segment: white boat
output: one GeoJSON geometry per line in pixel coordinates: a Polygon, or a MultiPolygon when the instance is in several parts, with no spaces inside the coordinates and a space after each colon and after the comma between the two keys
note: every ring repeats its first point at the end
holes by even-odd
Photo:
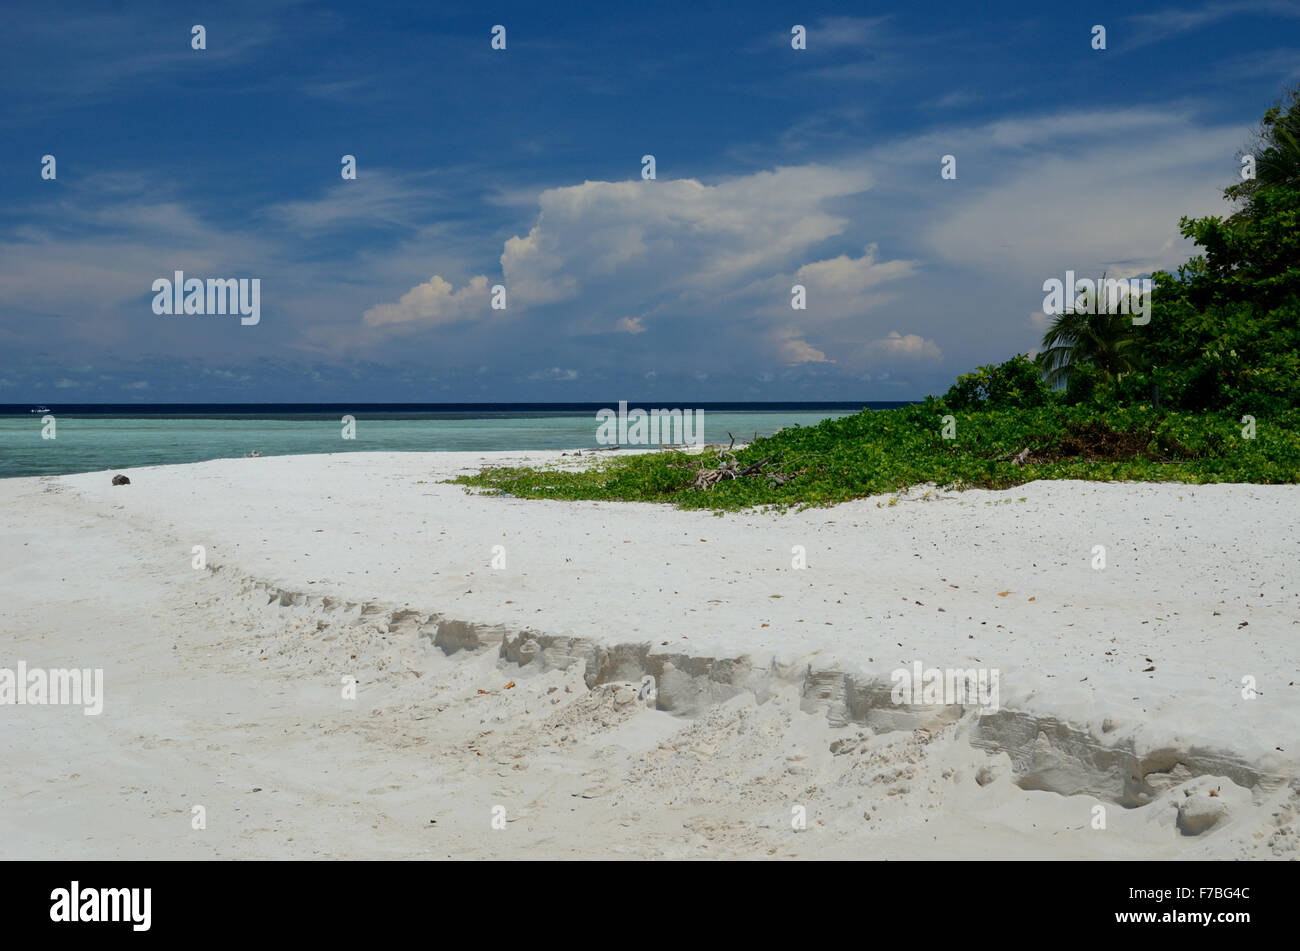
{"type": "Polygon", "coordinates": [[[42,405],[29,411],[33,414],[48,414],[52,412],[48,407],[42,405]]]}

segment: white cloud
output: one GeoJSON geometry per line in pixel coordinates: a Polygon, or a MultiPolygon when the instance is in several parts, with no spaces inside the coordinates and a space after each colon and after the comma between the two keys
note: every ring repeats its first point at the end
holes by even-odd
{"type": "Polygon", "coordinates": [[[419,176],[359,165],[357,179],[344,181],[339,176],[322,197],[275,204],[266,209],[266,215],[296,232],[317,235],[345,228],[385,226],[416,228],[428,220],[429,211],[438,196],[419,176]]]}
{"type": "Polygon", "coordinates": [[[895,299],[899,292],[878,290],[879,286],[887,282],[905,280],[917,272],[918,262],[910,260],[879,261],[877,244],[866,246],[862,257],[855,258],[845,255],[801,265],[792,275],[782,275],[764,285],[764,291],[772,302],[766,310],[774,316],[779,312],[788,315],[790,304],[790,289],[795,283],[804,286],[807,292],[806,309],[802,317],[804,324],[828,333],[830,321],[859,321],[868,313],[895,299]]]}
{"type": "MultiPolygon", "coordinates": [[[[160,321],[149,312],[150,283],[180,267],[190,276],[259,275],[282,309],[263,327],[273,346],[293,355],[332,353],[382,360],[412,358],[415,332],[438,344],[419,356],[471,370],[485,362],[509,379],[588,380],[588,367],[617,365],[635,379],[654,366],[722,381],[773,371],[786,380],[830,367],[850,378],[937,380],[1036,343],[1041,334],[1042,281],[1071,269],[1080,275],[1131,276],[1182,263],[1192,251],[1176,232],[1180,216],[1225,212],[1220,190],[1233,179],[1248,127],[1207,125],[1182,104],[1031,116],[963,126],[955,122],[824,164],[786,166],[721,180],[593,181],[536,191],[512,230],[499,233],[500,219],[430,225],[431,179],[376,176],[363,162],[358,182],[332,181],[320,200],[275,204],[243,226],[190,211],[173,197],[180,188],[152,190],[129,177],[35,203],[26,225],[9,229],[0,247],[0,295],[29,311],[0,330],[0,350],[35,346],[46,325],[30,316],[60,315],[59,334],[96,354],[124,340],[144,352],[232,351],[248,344],[248,334],[217,335],[197,321],[160,321]],[[323,260],[302,260],[302,237],[368,220],[411,230],[392,247],[380,241],[323,260]],[[941,181],[938,157],[957,154],[960,178],[941,181]],[[509,310],[491,311],[489,285],[507,285],[509,310]],[[808,287],[808,310],[791,311],[790,287],[798,282],[808,287]],[[484,251],[481,241],[488,229],[502,237],[484,251]]],[[[523,191],[494,207],[514,215],[523,191]]]]}
{"type": "Polygon", "coordinates": [[[533,381],[572,381],[578,379],[579,375],[574,369],[562,369],[558,367],[552,367],[550,368],[536,371],[530,374],[527,379],[533,381]]]}
{"type": "Polygon", "coordinates": [[[855,49],[862,49],[871,45],[880,40],[883,26],[887,21],[887,17],[870,18],[846,16],[827,16],[819,19],[817,25],[809,31],[809,46],[814,49],[825,47],[849,47],[855,49]]]}
{"type": "Polygon", "coordinates": [[[853,297],[885,281],[911,276],[915,272],[916,262],[901,260],[878,262],[878,245],[872,244],[867,247],[863,256],[855,259],[845,255],[804,265],[795,272],[796,281],[821,292],[839,297],[853,297]]]}
{"type": "Polygon", "coordinates": [[[793,339],[782,343],[781,352],[785,363],[790,364],[834,362],[828,359],[825,353],[813,347],[802,339],[793,339]]]}
{"type": "Polygon", "coordinates": [[[415,286],[394,304],[382,304],[364,311],[363,322],[370,327],[416,324],[427,327],[454,323],[479,317],[489,312],[489,290],[486,276],[477,275],[459,290],[454,290],[452,284],[435,274],[429,281],[415,286]]]}
{"type": "Polygon", "coordinates": [[[810,363],[834,363],[835,361],[828,358],[825,352],[811,345],[804,339],[803,332],[798,328],[786,326],[774,329],[767,336],[782,363],[791,366],[810,363]]]}
{"type": "MultiPolygon", "coordinates": [[[[823,210],[822,203],[869,189],[871,180],[863,169],[809,165],[778,168],[707,185],[693,179],[609,182],[595,181],[543,191],[537,198],[539,215],[527,234],[506,240],[500,260],[513,317],[562,300],[580,302],[574,309],[600,312],[628,302],[688,304],[698,310],[759,280],[800,265],[811,247],[841,233],[849,221],[823,210]]],[[[466,293],[438,275],[409,291],[395,304],[380,304],[365,311],[366,326],[379,327],[416,322],[435,323],[467,317],[464,307],[452,304],[466,293]]],[[[845,262],[830,262],[821,276],[832,282],[862,282],[845,262]]]]}
{"type": "Polygon", "coordinates": [[[1186,32],[1203,28],[1225,19],[1241,20],[1252,15],[1291,17],[1300,16],[1300,10],[1292,0],[1232,0],[1232,2],[1212,2],[1195,9],[1170,8],[1150,13],[1130,15],[1127,19],[1136,28],[1123,31],[1125,50],[1129,50],[1186,32]]]}
{"type": "Polygon", "coordinates": [[[896,329],[883,338],[873,341],[868,345],[868,349],[878,357],[912,359],[938,360],[942,358],[942,351],[936,343],[917,334],[900,334],[896,329]]]}
{"type": "Polygon", "coordinates": [[[971,350],[1022,349],[1037,339],[1045,325],[1031,313],[1028,325],[1015,315],[1041,309],[1043,282],[1052,277],[1063,279],[1067,268],[1082,276],[1130,277],[1178,267],[1194,250],[1178,233],[1180,217],[1223,213],[1229,209],[1220,196],[1232,173],[1231,159],[1246,135],[1245,127],[1202,127],[1185,113],[1139,110],[1050,116],[1037,120],[1018,120],[955,133],[946,145],[958,156],[980,154],[982,166],[1001,169],[996,180],[973,189],[955,182],[947,213],[919,237],[940,257],[929,270],[951,274],[944,288],[926,289],[913,303],[926,309],[941,294],[951,299],[964,280],[968,306],[986,315],[979,324],[983,340],[948,320],[944,328],[973,363],[987,358],[971,350]]]}

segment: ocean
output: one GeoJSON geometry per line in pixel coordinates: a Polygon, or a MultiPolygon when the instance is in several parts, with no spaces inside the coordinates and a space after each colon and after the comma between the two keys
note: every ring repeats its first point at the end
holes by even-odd
{"type": "MultiPolygon", "coordinates": [[[[607,407],[594,403],[561,404],[351,404],[55,405],[48,408],[54,419],[53,438],[43,438],[45,414],[31,412],[34,405],[0,405],[0,478],[65,474],[240,457],[256,451],[264,456],[366,451],[473,451],[596,448],[597,411],[607,407]],[[355,418],[355,439],[342,438],[344,414],[355,418]]],[[[886,409],[908,404],[895,402],[783,403],[710,403],[678,404],[664,402],[632,403],[629,407],[703,409],[703,438],[706,443],[742,442],[792,426],[807,426],[869,408],[886,409]]]]}

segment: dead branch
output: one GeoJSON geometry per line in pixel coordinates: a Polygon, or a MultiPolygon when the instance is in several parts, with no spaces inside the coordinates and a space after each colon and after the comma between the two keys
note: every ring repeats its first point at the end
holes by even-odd
{"type": "Polygon", "coordinates": [[[721,481],[763,475],[772,480],[774,486],[781,486],[807,471],[806,467],[790,474],[778,471],[763,473],[763,469],[773,460],[770,456],[741,467],[731,450],[722,450],[719,455],[720,463],[716,468],[711,469],[701,466],[691,484],[692,489],[710,489],[721,481]]]}

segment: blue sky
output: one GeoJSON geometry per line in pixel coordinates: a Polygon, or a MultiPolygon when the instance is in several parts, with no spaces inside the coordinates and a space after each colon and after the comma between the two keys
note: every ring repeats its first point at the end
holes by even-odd
{"type": "Polygon", "coordinates": [[[6,3],[0,17],[0,402],[263,401],[891,400],[942,392],[959,372],[1035,348],[1043,330],[1042,282],[1066,271],[1132,276],[1179,265],[1192,252],[1177,233],[1179,216],[1226,212],[1220,190],[1233,181],[1262,111],[1300,77],[1300,3],[1268,0],[1145,6],[1128,3],[726,4],[618,4],[6,3]],[[154,315],[152,283],[178,270],[193,278],[259,278],[262,321],[154,315]],[[505,311],[488,306],[493,284],[507,287],[505,311]],[[790,308],[794,283],[807,287],[807,310],[790,308]],[[807,27],[807,50],[791,49],[792,25],[807,27]],[[356,155],[357,179],[340,178],[342,155],[356,155]],[[956,180],[940,179],[942,155],[956,156],[956,180]],[[1091,49],[1092,25],[1107,27],[1107,49],[1091,49]],[[490,49],[493,25],[506,26],[506,50],[490,49]],[[206,27],[206,50],[191,49],[192,25],[206,27]],[[644,154],[655,155],[656,181],[641,180],[644,154]],[[41,179],[43,155],[55,155],[57,179],[41,179]]]}

